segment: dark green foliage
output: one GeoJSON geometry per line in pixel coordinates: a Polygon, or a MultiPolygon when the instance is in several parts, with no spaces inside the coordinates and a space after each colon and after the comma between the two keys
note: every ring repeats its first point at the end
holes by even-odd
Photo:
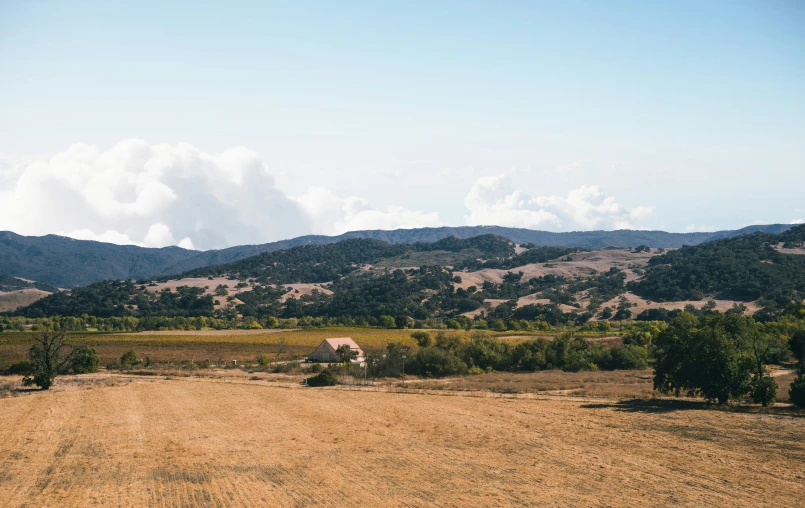
{"type": "Polygon", "coordinates": [[[52,316],[74,316],[91,315],[99,317],[147,316],[212,316],[214,302],[211,295],[203,295],[205,289],[196,287],[180,286],[175,293],[167,289],[154,294],[129,281],[108,281],[97,283],[67,291],[60,291],[38,301],[17,311],[17,315],[34,318],[52,316]]]}
{"type": "Polygon", "coordinates": [[[608,361],[602,362],[601,368],[611,370],[615,370],[644,369],[648,367],[648,352],[645,347],[633,344],[629,344],[621,347],[614,347],[608,351],[608,361]]]}
{"type": "Polygon", "coordinates": [[[286,284],[298,282],[316,283],[336,280],[350,273],[363,264],[374,263],[381,259],[397,256],[405,252],[410,247],[403,245],[394,245],[376,240],[351,239],[328,245],[310,245],[261,254],[228,264],[197,269],[183,274],[188,277],[196,277],[226,275],[244,278],[254,278],[261,282],[286,284]]]}
{"type": "Polygon", "coordinates": [[[345,364],[350,362],[358,357],[358,352],[354,350],[347,344],[343,344],[337,347],[335,352],[338,357],[340,362],[345,364]]]}
{"type": "Polygon", "coordinates": [[[338,381],[337,377],[333,371],[329,369],[327,369],[314,376],[306,378],[307,385],[312,387],[333,386],[337,385],[338,381]]]}
{"type": "Polygon", "coordinates": [[[801,373],[805,373],[805,329],[800,329],[793,331],[788,342],[790,350],[797,362],[798,368],[801,373]]]}
{"type": "Polygon", "coordinates": [[[805,409],[805,374],[799,374],[792,383],[789,390],[789,397],[792,403],[798,407],[805,409]]]}
{"type": "Polygon", "coordinates": [[[94,348],[82,346],[74,349],[71,362],[69,363],[68,372],[74,374],[84,374],[96,372],[98,371],[99,359],[94,348]]]}
{"type": "Polygon", "coordinates": [[[799,299],[805,298],[805,256],[784,254],[777,251],[772,247],[785,238],[798,238],[805,235],[805,225],[793,227],[784,235],[758,233],[686,247],[651,258],[644,280],[630,283],[629,288],[642,296],[659,301],[700,300],[711,295],[726,299],[749,301],[761,298],[769,301],[799,299]]]}
{"type": "Polygon", "coordinates": [[[419,347],[426,347],[430,345],[432,341],[430,336],[427,332],[421,331],[417,331],[412,333],[411,332],[411,337],[416,341],[419,347]]]}
{"type": "Polygon", "coordinates": [[[8,375],[28,375],[33,371],[33,366],[31,362],[27,360],[23,360],[23,361],[15,363],[9,366],[5,373],[8,375]]]}
{"type": "Polygon", "coordinates": [[[752,380],[750,396],[753,402],[761,404],[763,407],[774,405],[776,396],[777,384],[773,377],[767,376],[760,377],[757,377],[752,380]]]}
{"type": "MultiPolygon", "coordinates": [[[[657,309],[649,309],[645,310],[639,314],[636,319],[639,321],[660,321],[669,322],[682,312],[679,310],[668,311],[667,309],[659,308],[657,309]]],[[[611,314],[611,308],[610,310],[610,316],[611,314]]]]}
{"type": "Polygon", "coordinates": [[[681,313],[666,329],[659,333],[654,342],[656,361],[655,365],[654,388],[664,393],[686,394],[690,396],[700,395],[709,400],[724,404],[750,392],[750,375],[754,364],[751,347],[752,336],[757,332],[755,323],[749,318],[734,314],[716,314],[699,319],[690,313],[681,313]]]}
{"type": "Polygon", "coordinates": [[[420,348],[408,370],[411,373],[417,373],[426,377],[440,377],[452,375],[462,375],[467,373],[468,369],[467,364],[463,361],[451,351],[436,347],[420,348]]]}

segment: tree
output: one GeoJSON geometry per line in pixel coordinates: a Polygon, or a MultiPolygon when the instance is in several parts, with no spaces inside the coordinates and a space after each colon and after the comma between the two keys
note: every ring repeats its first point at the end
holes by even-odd
{"type": "Polygon", "coordinates": [[[805,374],[805,329],[794,330],[789,339],[789,347],[797,361],[797,367],[800,374],[805,374]]]}
{"type": "Polygon", "coordinates": [[[44,332],[32,336],[35,342],[29,350],[28,355],[31,366],[31,373],[23,379],[24,386],[38,385],[42,390],[47,390],[53,385],[55,377],[65,372],[73,359],[75,351],[72,345],[67,342],[64,332],[44,332]]]}
{"type": "Polygon", "coordinates": [[[411,337],[416,341],[419,347],[427,347],[431,344],[432,340],[430,336],[427,332],[421,331],[416,331],[411,333],[411,337]]]}
{"type": "Polygon", "coordinates": [[[338,346],[336,350],[336,354],[339,358],[340,362],[346,364],[344,365],[349,365],[351,361],[355,359],[358,355],[357,351],[353,350],[348,344],[343,344],[338,346]]]}
{"type": "Polygon", "coordinates": [[[99,359],[94,348],[82,346],[74,349],[72,360],[69,366],[69,372],[73,374],[83,374],[97,372],[99,364],[99,359]]]}
{"type": "Polygon", "coordinates": [[[753,363],[754,376],[752,380],[752,390],[751,394],[754,402],[759,403],[764,407],[774,404],[777,386],[775,380],[769,374],[766,369],[764,364],[774,344],[772,338],[769,334],[763,333],[756,327],[751,327],[747,332],[748,338],[748,342],[751,347],[751,355],[753,363]]]}
{"type": "Polygon", "coordinates": [[[716,401],[722,405],[749,392],[752,360],[747,351],[747,335],[755,323],[749,318],[734,314],[727,315],[717,314],[699,320],[695,315],[683,311],[668,327],[657,335],[655,342],[655,362],[654,388],[663,393],[673,392],[677,395],[683,392],[690,396],[700,395],[709,401],[716,401]]]}
{"type": "Polygon", "coordinates": [[[275,358],[275,363],[278,362],[281,356],[285,351],[287,346],[286,340],[285,339],[281,337],[278,341],[277,348],[277,350],[275,358]]]}
{"type": "Polygon", "coordinates": [[[128,351],[121,356],[120,361],[121,366],[125,368],[129,368],[136,364],[138,364],[140,361],[135,351],[128,351]]]}
{"type": "Polygon", "coordinates": [[[789,390],[789,396],[792,403],[797,406],[801,408],[805,408],[805,374],[799,374],[792,383],[789,390]]]}
{"type": "Polygon", "coordinates": [[[379,319],[379,326],[383,328],[395,328],[396,324],[394,317],[387,315],[381,315],[379,319]]]}

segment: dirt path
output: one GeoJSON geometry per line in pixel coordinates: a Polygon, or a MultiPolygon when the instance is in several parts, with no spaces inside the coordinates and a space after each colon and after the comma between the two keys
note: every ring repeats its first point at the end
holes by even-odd
{"type": "Polygon", "coordinates": [[[3,506],[86,506],[98,504],[121,506],[492,506],[541,504],[575,506],[715,505],[723,506],[801,505],[805,500],[801,487],[805,479],[805,418],[688,409],[644,408],[613,403],[459,397],[336,390],[286,389],[260,384],[221,383],[198,379],[149,379],[120,386],[37,394],[0,400],[0,496],[3,506]]]}

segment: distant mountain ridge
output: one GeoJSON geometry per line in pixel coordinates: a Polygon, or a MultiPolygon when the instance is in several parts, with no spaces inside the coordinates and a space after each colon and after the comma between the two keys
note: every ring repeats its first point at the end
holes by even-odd
{"type": "Polygon", "coordinates": [[[111,279],[140,279],[183,272],[212,265],[226,263],[263,253],[286,249],[302,245],[322,245],[355,238],[366,238],[398,243],[432,242],[448,237],[467,238],[490,234],[498,235],[518,243],[529,243],[541,246],[578,247],[593,249],[609,246],[622,247],[644,245],[654,248],[674,248],[758,232],[778,234],[791,228],[788,224],[751,225],[742,229],[711,232],[681,233],[629,230],[564,232],[560,233],[498,226],[472,226],[384,230],[355,231],[336,236],[310,235],[258,245],[246,245],[201,252],[174,247],[150,248],[73,239],[56,235],[24,236],[8,231],[0,232],[0,273],[21,277],[61,287],[73,287],[111,279]]]}

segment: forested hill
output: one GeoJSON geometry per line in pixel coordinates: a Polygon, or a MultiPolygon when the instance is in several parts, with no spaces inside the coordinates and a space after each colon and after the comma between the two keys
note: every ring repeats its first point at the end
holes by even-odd
{"type": "Polygon", "coordinates": [[[786,249],[801,248],[805,242],[805,224],[793,227],[780,235],[757,233],[685,247],[651,258],[642,279],[631,284],[629,288],[639,295],[657,301],[699,300],[706,297],[714,297],[745,301],[761,300],[763,307],[783,307],[791,300],[802,300],[805,296],[805,249],[800,253],[787,253],[786,249]]]}
{"type": "Polygon", "coordinates": [[[198,252],[175,247],[169,247],[158,249],[80,240],[54,235],[38,237],[21,236],[11,232],[0,232],[0,272],[16,277],[20,277],[59,287],[71,287],[88,284],[99,280],[150,277],[156,274],[169,273],[169,268],[181,260],[196,256],[198,252]]]}
{"type": "Polygon", "coordinates": [[[381,230],[355,231],[336,236],[311,235],[260,245],[246,245],[200,253],[196,256],[179,261],[166,273],[177,273],[210,265],[221,264],[259,254],[305,245],[324,245],[348,239],[374,239],[394,244],[430,243],[449,237],[464,239],[490,234],[500,236],[519,244],[532,244],[540,246],[575,247],[597,249],[609,246],[622,247],[645,245],[654,248],[676,248],[686,245],[693,245],[717,239],[732,237],[754,232],[780,233],[791,227],[787,224],[752,225],[738,230],[691,233],[670,233],[662,231],[627,230],[605,231],[552,232],[496,226],[474,226],[381,230]]]}
{"type": "MultiPolygon", "coordinates": [[[[431,243],[395,244],[373,239],[348,239],[334,244],[301,246],[262,254],[225,264],[199,268],[178,275],[134,281],[107,281],[56,293],[16,311],[16,315],[34,318],[61,316],[135,317],[154,320],[161,317],[208,318],[231,321],[252,319],[265,324],[271,319],[323,319],[345,324],[378,324],[382,319],[429,324],[450,321],[470,327],[469,322],[502,322],[506,327],[515,321],[556,325],[600,320],[640,318],[644,312],[651,319],[665,319],[656,302],[679,302],[718,299],[752,303],[754,309],[761,307],[769,317],[793,301],[805,299],[805,224],[778,234],[756,233],[668,251],[641,246],[632,249],[612,248],[596,250],[515,243],[494,234],[465,239],[450,237],[431,243]]],[[[683,303],[668,309],[678,312],[687,304],[683,303]]]]}
{"type": "Polygon", "coordinates": [[[350,232],[337,236],[322,236],[312,235],[259,245],[248,245],[201,252],[172,247],[156,249],[79,240],[53,235],[38,237],[21,236],[11,232],[0,232],[0,272],[60,287],[73,287],[111,279],[138,279],[178,273],[213,265],[226,263],[263,253],[277,251],[305,245],[326,245],[349,239],[373,239],[395,244],[412,244],[418,242],[434,242],[451,236],[462,239],[491,234],[503,237],[519,244],[532,244],[540,246],[577,247],[593,249],[614,246],[624,247],[642,245],[654,248],[673,248],[760,231],[768,233],[779,233],[789,229],[790,225],[775,224],[759,226],[751,226],[738,230],[707,233],[670,233],[659,231],[634,231],[630,230],[573,232],[559,233],[493,226],[425,228],[388,231],[376,230],[350,232]]]}

